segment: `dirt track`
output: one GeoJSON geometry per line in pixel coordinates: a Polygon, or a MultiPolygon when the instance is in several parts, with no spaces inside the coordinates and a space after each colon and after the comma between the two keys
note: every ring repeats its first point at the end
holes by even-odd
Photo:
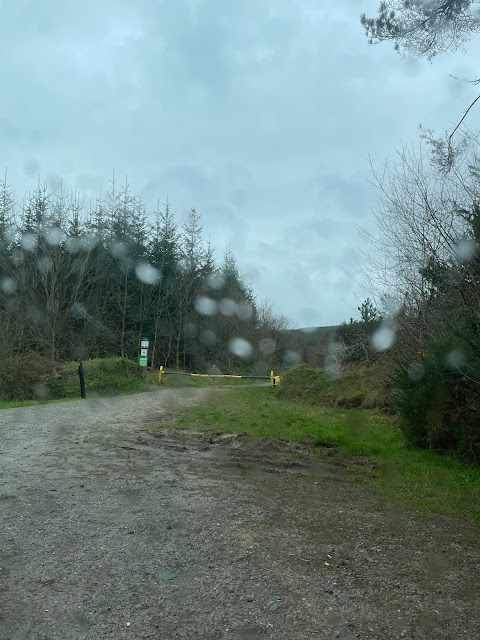
{"type": "Polygon", "coordinates": [[[356,483],[346,472],[325,459],[312,470],[297,463],[282,444],[263,445],[244,438],[222,438],[182,432],[149,432],[148,422],[174,414],[186,403],[201,402],[210,391],[190,389],[0,411],[0,640],[149,639],[234,640],[326,638],[358,639],[480,638],[479,583],[480,550],[474,526],[439,516],[413,516],[381,508],[376,498],[356,483]]]}

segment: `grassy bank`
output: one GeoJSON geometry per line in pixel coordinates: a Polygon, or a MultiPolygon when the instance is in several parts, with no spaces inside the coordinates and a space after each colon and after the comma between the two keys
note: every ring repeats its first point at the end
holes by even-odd
{"type": "Polygon", "coordinates": [[[320,455],[326,443],[334,444],[338,450],[338,458],[355,470],[359,479],[386,501],[408,509],[467,515],[480,521],[480,469],[468,466],[452,458],[429,451],[408,448],[400,431],[395,428],[393,418],[372,410],[322,408],[281,399],[275,390],[267,388],[242,388],[226,393],[213,394],[209,405],[188,409],[171,425],[177,428],[189,428],[227,432],[243,432],[255,437],[273,437],[288,440],[313,440],[312,456],[320,455]],[[376,465],[360,466],[353,464],[358,455],[368,457],[376,465]]]}
{"type": "MultiPolygon", "coordinates": [[[[83,365],[86,391],[87,397],[96,397],[102,395],[110,395],[139,392],[147,390],[148,382],[142,375],[137,362],[123,358],[105,358],[85,361],[83,365]]],[[[61,365],[55,373],[54,377],[47,382],[46,386],[49,397],[54,398],[79,398],[79,390],[78,363],[72,362],[61,365]]]]}
{"type": "Polygon", "coordinates": [[[299,401],[318,406],[350,408],[359,408],[391,410],[391,403],[386,388],[385,371],[378,365],[372,368],[366,368],[342,373],[339,377],[329,377],[322,371],[306,365],[300,365],[283,373],[280,394],[283,399],[299,401]]]}
{"type": "MultiPolygon", "coordinates": [[[[0,408],[12,408],[65,400],[80,398],[80,392],[78,370],[78,363],[74,362],[46,365],[35,372],[28,369],[24,377],[19,373],[19,381],[16,386],[18,394],[10,393],[0,401],[0,408]]],[[[86,393],[88,398],[126,394],[147,391],[149,387],[149,380],[143,377],[137,363],[123,358],[92,359],[83,363],[86,393]]]]}

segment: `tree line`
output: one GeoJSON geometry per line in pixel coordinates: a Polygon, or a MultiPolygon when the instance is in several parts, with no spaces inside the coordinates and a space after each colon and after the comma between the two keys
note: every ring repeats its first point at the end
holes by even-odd
{"type": "MultiPolygon", "coordinates": [[[[478,104],[478,96],[467,107],[455,126],[443,136],[437,136],[432,130],[421,129],[421,145],[400,149],[395,162],[377,170],[372,166],[372,181],[379,193],[375,209],[376,231],[365,235],[369,243],[365,261],[371,292],[378,300],[395,299],[388,313],[368,324],[376,332],[384,325],[392,331],[393,340],[381,358],[390,366],[390,390],[399,414],[401,426],[411,444],[456,453],[469,460],[480,461],[480,168],[479,139],[473,128],[478,118],[475,108],[478,104]]],[[[361,21],[371,44],[392,41],[397,51],[429,58],[458,49],[480,30],[480,20],[477,0],[433,0],[429,2],[413,2],[409,0],[389,0],[380,3],[376,17],[361,16],[361,21]]],[[[466,80],[477,86],[479,79],[466,80]]]]}
{"type": "Polygon", "coordinates": [[[41,182],[19,204],[5,176],[0,182],[0,354],[2,364],[0,392],[6,396],[19,375],[41,361],[45,367],[60,361],[115,356],[137,358],[141,337],[150,339],[149,365],[217,372],[266,372],[282,363],[285,350],[284,335],[289,323],[287,319],[275,313],[268,302],[259,302],[243,276],[233,253],[227,249],[220,261],[216,261],[213,247],[204,235],[201,215],[193,207],[183,222],[177,220],[168,201],[151,213],[141,198],[132,193],[127,181],[121,185],[113,175],[106,192],[90,201],[61,187],[53,189],[41,182]]]}

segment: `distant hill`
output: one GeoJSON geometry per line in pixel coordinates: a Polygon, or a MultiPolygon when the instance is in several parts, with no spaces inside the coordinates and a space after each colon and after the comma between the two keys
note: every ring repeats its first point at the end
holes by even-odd
{"type": "Polygon", "coordinates": [[[333,326],[310,327],[306,327],[292,330],[292,333],[301,333],[318,337],[328,337],[334,334],[338,330],[338,325],[333,326]]]}

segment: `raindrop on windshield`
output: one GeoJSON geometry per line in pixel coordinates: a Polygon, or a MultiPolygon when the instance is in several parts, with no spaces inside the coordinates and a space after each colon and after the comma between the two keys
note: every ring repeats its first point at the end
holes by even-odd
{"type": "Polygon", "coordinates": [[[6,276],[1,281],[0,285],[3,292],[7,295],[11,295],[15,293],[17,288],[17,284],[15,280],[13,278],[6,276]]]}
{"type": "Polygon", "coordinates": [[[135,269],[136,275],[138,279],[142,282],[146,284],[152,285],[156,284],[160,281],[161,277],[160,271],[151,265],[145,262],[142,262],[137,265],[135,269]]]}
{"type": "Polygon", "coordinates": [[[212,346],[215,344],[216,340],[216,335],[214,331],[209,329],[205,329],[207,330],[203,330],[200,334],[200,341],[203,345],[208,346],[212,346]]]}
{"type": "Polygon", "coordinates": [[[412,381],[417,382],[421,380],[425,372],[425,368],[423,364],[419,362],[412,362],[408,369],[408,376],[412,381]]]}
{"type": "Polygon", "coordinates": [[[195,309],[199,314],[207,316],[211,316],[215,314],[217,310],[217,305],[216,301],[209,298],[205,296],[203,296],[196,299],[195,304],[195,309]]]}
{"type": "Polygon", "coordinates": [[[25,251],[30,251],[28,252],[34,251],[37,245],[37,239],[35,235],[31,233],[23,233],[20,243],[22,247],[25,251]]]}
{"type": "Polygon", "coordinates": [[[276,344],[274,340],[270,338],[266,338],[259,341],[259,348],[260,352],[266,355],[268,355],[272,354],[275,350],[276,344]]]}
{"type": "Polygon", "coordinates": [[[253,308],[251,304],[247,302],[242,302],[238,304],[237,310],[237,314],[240,320],[248,320],[252,318],[253,314],[253,308]]]}
{"type": "Polygon", "coordinates": [[[64,236],[62,229],[57,227],[53,227],[45,230],[44,235],[46,240],[49,245],[54,246],[58,246],[61,242],[64,236]]]}
{"type": "Polygon", "coordinates": [[[229,343],[229,350],[234,354],[240,357],[244,358],[248,358],[253,352],[253,348],[251,344],[247,340],[240,338],[233,338],[229,343]]]}
{"type": "Polygon", "coordinates": [[[47,273],[52,269],[53,263],[52,259],[47,256],[43,256],[45,257],[41,257],[38,261],[38,268],[41,273],[47,273]]]}
{"type": "Polygon", "coordinates": [[[478,251],[478,246],[475,241],[469,238],[461,238],[454,246],[454,250],[455,256],[458,262],[463,263],[467,262],[473,259],[475,255],[478,251]]]}
{"type": "Polygon", "coordinates": [[[394,343],[395,333],[393,327],[383,326],[378,329],[372,336],[372,346],[376,351],[380,352],[388,350],[394,343]]]}
{"type": "Polygon", "coordinates": [[[290,366],[295,366],[301,363],[302,360],[300,354],[294,351],[287,351],[284,355],[283,357],[283,361],[285,365],[290,366]]]}
{"type": "Polygon", "coordinates": [[[237,309],[237,305],[235,301],[229,298],[224,298],[219,304],[219,309],[221,313],[225,316],[231,316],[235,314],[237,309]]]}
{"type": "Polygon", "coordinates": [[[455,349],[447,354],[446,361],[446,366],[452,371],[460,369],[465,363],[466,358],[464,353],[462,349],[455,349]]]}
{"type": "Polygon", "coordinates": [[[118,241],[111,244],[111,251],[112,255],[116,258],[122,258],[126,256],[128,251],[126,244],[118,241]]]}
{"type": "Polygon", "coordinates": [[[225,279],[224,275],[220,272],[215,272],[208,275],[206,282],[208,287],[215,290],[219,290],[223,287],[225,283],[225,279]]]}

